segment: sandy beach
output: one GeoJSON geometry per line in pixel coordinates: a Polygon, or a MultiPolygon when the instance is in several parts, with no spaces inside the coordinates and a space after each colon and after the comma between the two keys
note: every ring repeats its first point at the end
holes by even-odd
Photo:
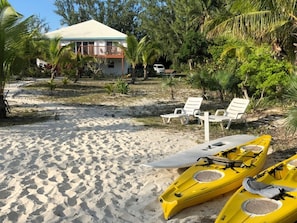
{"type": "Polygon", "coordinates": [[[88,106],[78,107],[44,104],[22,94],[22,91],[15,91],[11,90],[9,101],[15,103],[40,104],[48,111],[58,112],[53,118],[45,122],[0,128],[0,222],[72,222],[133,223],[144,222],[149,223],[166,222],[171,223],[176,222],[204,222],[202,223],[213,222],[231,193],[197,206],[184,210],[169,221],[164,220],[158,197],[179,174],[177,169],[155,169],[142,166],[141,164],[160,159],[170,154],[193,147],[199,138],[203,141],[203,134],[197,132],[185,133],[181,131],[171,132],[164,130],[148,129],[140,123],[136,122],[124,112],[109,110],[103,106],[88,106]]]}

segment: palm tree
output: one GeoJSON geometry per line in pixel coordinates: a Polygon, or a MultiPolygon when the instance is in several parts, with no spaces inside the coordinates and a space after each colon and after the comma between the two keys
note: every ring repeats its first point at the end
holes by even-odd
{"type": "Polygon", "coordinates": [[[95,61],[96,60],[92,57],[87,55],[83,55],[78,53],[72,53],[73,56],[72,57],[71,61],[75,68],[76,72],[75,71],[75,76],[74,83],[75,83],[79,80],[81,73],[81,72],[91,61],[95,61]]]}
{"type": "Polygon", "coordinates": [[[269,42],[273,45],[278,45],[275,49],[284,48],[291,58],[294,56],[294,50],[292,46],[295,37],[294,32],[296,28],[297,20],[296,12],[297,0],[288,0],[284,1],[278,0],[252,0],[250,1],[238,0],[230,1],[223,12],[225,14],[219,14],[206,22],[204,27],[207,31],[208,37],[218,36],[224,34],[232,35],[241,38],[251,38],[259,42],[269,42]]]}
{"type": "MultiPolygon", "coordinates": [[[[227,62],[222,59],[227,58],[230,56],[233,58],[235,58],[234,63],[235,61],[235,66],[234,68],[230,67],[230,68],[234,69],[236,67],[245,62],[249,54],[252,53],[253,48],[253,44],[248,41],[234,41],[230,39],[229,38],[229,42],[225,45],[224,49],[221,54],[220,59],[225,63],[227,62]]],[[[248,99],[249,97],[246,85],[246,83],[248,79],[248,74],[245,74],[245,77],[239,85],[243,93],[244,97],[248,99]]],[[[226,71],[228,72],[223,76],[228,79],[230,78],[230,74],[235,72],[226,71]]],[[[230,79],[230,83],[232,79],[235,83],[237,80],[236,75],[232,74],[233,78],[230,79]]],[[[231,61],[228,61],[228,65],[232,64],[231,61]]],[[[225,72],[220,71],[219,73],[224,74],[225,72]]]]}
{"type": "Polygon", "coordinates": [[[51,79],[52,81],[55,77],[57,73],[58,67],[61,63],[63,63],[65,59],[65,55],[71,51],[71,45],[67,45],[61,46],[60,42],[61,38],[62,37],[58,37],[54,38],[49,40],[49,41],[48,56],[47,60],[51,65],[51,79]]]}
{"type": "Polygon", "coordinates": [[[174,78],[174,76],[170,76],[168,77],[163,79],[162,82],[162,86],[170,89],[171,100],[174,100],[174,89],[177,85],[178,84],[177,79],[174,78]]]}
{"type": "Polygon", "coordinates": [[[290,81],[290,86],[288,90],[287,97],[293,104],[293,106],[289,109],[287,113],[286,124],[288,130],[294,133],[296,132],[297,128],[297,109],[296,105],[297,97],[297,81],[296,77],[293,77],[291,83],[290,81]]]}
{"type": "MultiPolygon", "coordinates": [[[[284,1],[278,0],[253,0],[249,1],[239,0],[233,0],[230,6],[229,15],[225,10],[225,15],[217,17],[208,22],[207,26],[210,28],[208,34],[210,36],[216,36],[225,33],[231,34],[237,37],[245,38],[248,37],[260,42],[266,41],[271,43],[272,47],[277,57],[280,52],[284,49],[287,53],[292,61],[295,59],[295,65],[297,61],[293,45],[296,46],[294,43],[296,37],[297,13],[297,0],[288,0],[284,1]]],[[[294,132],[297,130],[297,110],[295,106],[288,111],[287,124],[288,129],[294,132]]],[[[297,96],[297,81],[295,77],[291,82],[290,92],[289,90],[288,98],[296,102],[297,96]]]]}
{"type": "Polygon", "coordinates": [[[130,63],[132,67],[131,80],[131,84],[134,84],[136,80],[135,69],[136,65],[142,60],[140,59],[141,53],[142,48],[143,50],[143,45],[145,42],[145,37],[143,38],[138,42],[137,38],[133,35],[129,35],[128,37],[127,35],[126,41],[127,45],[118,44],[118,47],[122,49],[124,53],[126,60],[130,63]]]}
{"type": "Polygon", "coordinates": [[[142,44],[141,55],[141,61],[143,65],[144,71],[144,80],[147,80],[148,77],[147,66],[153,64],[160,55],[160,49],[156,43],[153,43],[149,41],[144,43],[141,41],[139,42],[144,44],[142,44]]]}
{"type": "Polygon", "coordinates": [[[7,0],[1,0],[0,3],[0,65],[0,118],[4,118],[7,117],[7,112],[6,110],[7,104],[5,103],[4,92],[5,85],[8,78],[18,64],[15,62],[18,55],[20,51],[19,47],[24,45],[20,43],[23,41],[24,37],[28,35],[27,29],[31,17],[25,20],[22,20],[23,16],[16,12],[12,6],[11,6],[7,0]]]}

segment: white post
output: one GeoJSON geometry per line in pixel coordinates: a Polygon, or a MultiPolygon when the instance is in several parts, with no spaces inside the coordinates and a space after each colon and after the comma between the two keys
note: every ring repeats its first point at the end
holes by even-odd
{"type": "Polygon", "coordinates": [[[205,138],[205,142],[209,142],[209,112],[204,112],[204,124],[205,138]]]}

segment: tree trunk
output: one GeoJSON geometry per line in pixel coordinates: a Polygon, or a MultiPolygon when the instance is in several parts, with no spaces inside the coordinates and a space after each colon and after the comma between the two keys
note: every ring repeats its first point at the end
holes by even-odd
{"type": "Polygon", "coordinates": [[[79,67],[78,69],[77,67],[76,71],[74,83],[77,83],[80,77],[79,67]]]}
{"type": "Polygon", "coordinates": [[[51,69],[51,80],[54,80],[55,76],[56,78],[57,72],[57,66],[53,66],[51,69]]]}
{"type": "Polygon", "coordinates": [[[171,95],[171,99],[174,100],[174,91],[172,86],[170,89],[171,95]]]}
{"type": "Polygon", "coordinates": [[[135,71],[135,67],[132,67],[131,81],[130,83],[133,84],[135,84],[136,78],[135,71]]]}
{"type": "Polygon", "coordinates": [[[192,65],[193,61],[194,60],[190,59],[188,61],[190,71],[193,70],[193,66],[192,65]]]}
{"type": "Polygon", "coordinates": [[[148,78],[147,67],[145,65],[144,68],[144,78],[142,79],[147,80],[148,78]]]}
{"type": "Polygon", "coordinates": [[[220,99],[221,103],[222,102],[224,101],[224,97],[223,90],[218,90],[220,99]]]}
{"type": "Polygon", "coordinates": [[[249,99],[249,97],[247,89],[244,87],[242,87],[242,91],[245,98],[248,99],[249,99]]]}
{"type": "Polygon", "coordinates": [[[6,105],[3,93],[1,96],[0,94],[0,119],[3,119],[7,117],[6,105]]]}

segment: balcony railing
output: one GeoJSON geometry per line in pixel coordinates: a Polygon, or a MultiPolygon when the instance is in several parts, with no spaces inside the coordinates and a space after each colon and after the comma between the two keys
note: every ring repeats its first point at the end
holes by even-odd
{"type": "Polygon", "coordinates": [[[86,46],[81,46],[77,49],[77,53],[80,53],[84,55],[88,55],[93,56],[107,58],[124,58],[124,54],[121,48],[114,46],[95,46],[90,45],[86,46]]]}

